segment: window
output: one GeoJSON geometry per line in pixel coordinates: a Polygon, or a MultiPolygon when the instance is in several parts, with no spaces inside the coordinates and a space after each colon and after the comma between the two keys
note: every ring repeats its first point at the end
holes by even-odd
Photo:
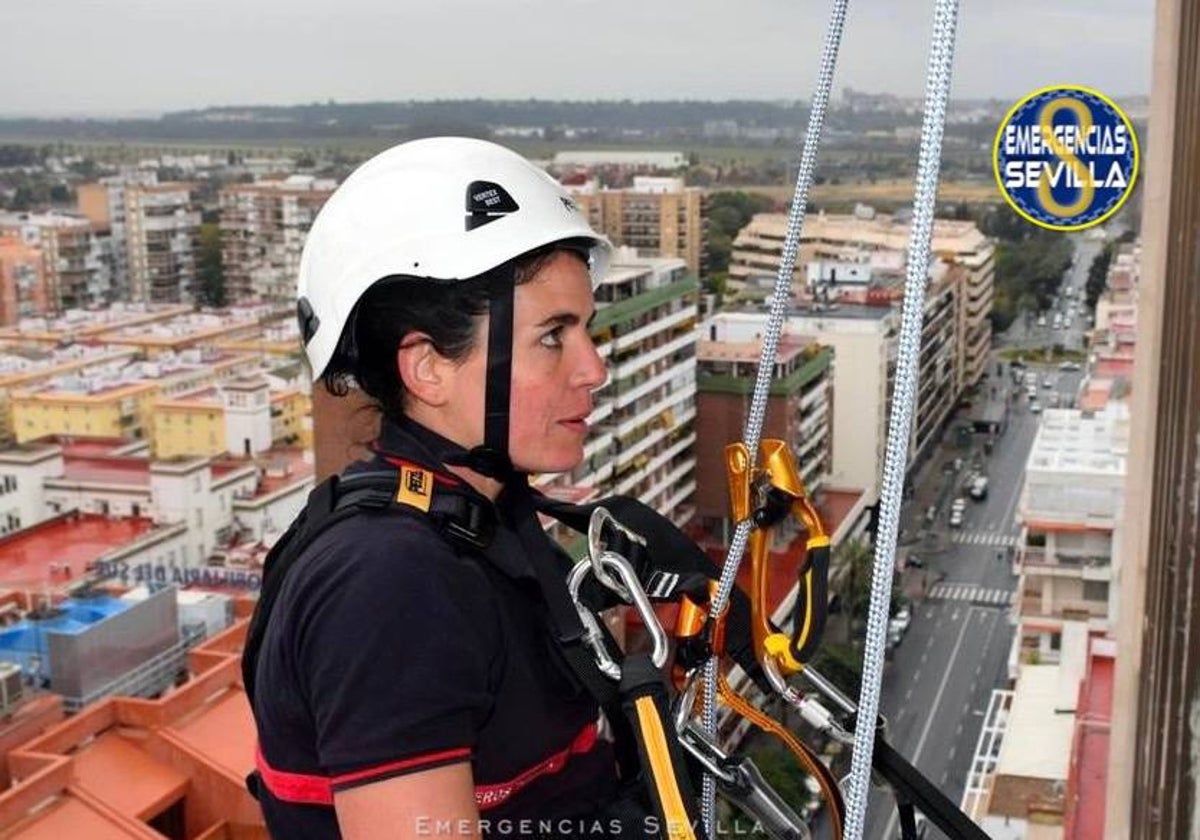
{"type": "Polygon", "coordinates": [[[1084,599],[1090,601],[1107,602],[1108,598],[1109,583],[1105,581],[1083,581],[1083,595],[1084,599]]]}
{"type": "Polygon", "coordinates": [[[1053,632],[1049,634],[1049,648],[1053,651],[1061,651],[1061,632],[1053,632]]]}

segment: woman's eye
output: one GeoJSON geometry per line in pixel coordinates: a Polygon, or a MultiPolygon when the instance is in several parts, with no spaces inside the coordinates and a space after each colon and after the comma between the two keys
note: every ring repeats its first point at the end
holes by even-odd
{"type": "Polygon", "coordinates": [[[560,348],[562,344],[563,327],[559,326],[543,335],[540,341],[541,345],[548,348],[560,348]]]}

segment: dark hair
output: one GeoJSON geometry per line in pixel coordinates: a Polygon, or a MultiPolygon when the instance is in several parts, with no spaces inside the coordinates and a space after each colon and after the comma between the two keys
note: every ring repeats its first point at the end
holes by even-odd
{"type": "MultiPolygon", "coordinates": [[[[326,389],[335,396],[345,396],[353,383],[374,400],[384,417],[395,419],[404,413],[405,389],[396,365],[396,352],[405,336],[415,331],[427,335],[438,354],[453,361],[462,361],[475,346],[481,317],[488,312],[490,275],[452,282],[399,275],[382,278],[364,292],[349,317],[330,362],[322,376],[326,389]]],[[[568,252],[585,260],[590,241],[565,239],[513,259],[516,285],[530,281],[557,252],[568,252]]]]}

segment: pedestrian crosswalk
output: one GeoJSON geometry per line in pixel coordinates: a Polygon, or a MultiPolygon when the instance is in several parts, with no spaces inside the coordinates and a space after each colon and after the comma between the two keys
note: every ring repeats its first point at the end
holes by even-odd
{"type": "Polygon", "coordinates": [[[956,544],[989,546],[996,547],[1016,547],[1019,536],[1011,534],[992,532],[966,531],[954,531],[951,537],[951,542],[956,544]]]}
{"type": "Polygon", "coordinates": [[[1012,602],[1013,592],[1003,589],[982,587],[978,585],[948,582],[939,582],[930,589],[928,598],[932,599],[962,601],[986,605],[1007,606],[1012,602]]]}

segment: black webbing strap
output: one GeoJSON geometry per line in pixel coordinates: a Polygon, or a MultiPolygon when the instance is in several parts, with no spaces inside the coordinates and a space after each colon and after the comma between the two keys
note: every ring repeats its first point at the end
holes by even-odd
{"type": "Polygon", "coordinates": [[[655,667],[647,653],[628,655],[622,663],[622,675],[619,687],[623,711],[637,746],[654,814],[658,821],[658,833],[673,840],[704,840],[704,833],[684,754],[673,727],[668,688],[661,670],[655,667]]]}
{"type": "Polygon", "coordinates": [[[952,840],[988,840],[988,835],[882,737],[877,737],[873,754],[873,765],[876,771],[893,787],[903,823],[904,815],[903,807],[916,805],[922,813],[952,840]]]}
{"type": "Polygon", "coordinates": [[[566,585],[566,575],[569,570],[562,567],[558,553],[542,529],[528,486],[522,476],[507,487],[501,498],[504,508],[512,515],[513,524],[523,548],[527,551],[547,609],[550,628],[558,649],[576,679],[600,706],[614,731],[614,749],[624,781],[636,777],[639,770],[638,758],[632,740],[633,736],[624,724],[624,717],[621,713],[621,697],[616,683],[600,671],[593,650],[585,643],[585,631],[566,585]]]}

